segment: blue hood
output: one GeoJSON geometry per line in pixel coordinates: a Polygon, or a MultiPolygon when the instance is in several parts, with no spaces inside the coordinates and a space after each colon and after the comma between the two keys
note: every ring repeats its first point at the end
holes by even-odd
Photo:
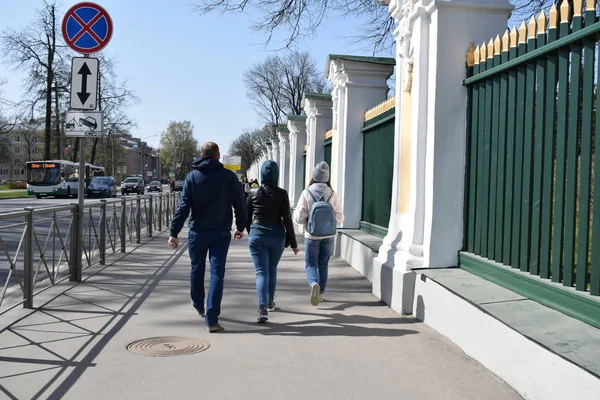
{"type": "Polygon", "coordinates": [[[261,184],[265,186],[277,187],[279,178],[279,169],[278,165],[275,161],[269,160],[264,162],[261,168],[261,184]]]}
{"type": "Polygon", "coordinates": [[[199,157],[194,160],[192,164],[193,168],[201,171],[206,170],[212,170],[220,168],[224,167],[223,166],[217,159],[206,157],[199,157]]]}

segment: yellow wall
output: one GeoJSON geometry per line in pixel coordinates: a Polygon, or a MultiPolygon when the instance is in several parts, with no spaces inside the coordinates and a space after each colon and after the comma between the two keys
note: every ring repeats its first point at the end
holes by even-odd
{"type": "Polygon", "coordinates": [[[400,116],[401,120],[401,144],[399,174],[400,178],[399,185],[399,194],[398,212],[402,214],[408,214],[410,205],[410,192],[411,184],[410,180],[411,170],[411,139],[412,111],[412,95],[408,92],[403,92],[402,96],[400,116]]]}

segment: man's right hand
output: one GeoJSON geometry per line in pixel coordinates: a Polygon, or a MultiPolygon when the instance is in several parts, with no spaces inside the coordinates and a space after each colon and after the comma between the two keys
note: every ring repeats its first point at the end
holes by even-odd
{"type": "Polygon", "coordinates": [[[168,241],[168,244],[170,248],[174,249],[178,248],[178,238],[174,237],[170,237],[168,241]]]}
{"type": "Polygon", "coordinates": [[[234,239],[242,239],[244,237],[244,233],[239,231],[236,229],[234,233],[234,239]]]}

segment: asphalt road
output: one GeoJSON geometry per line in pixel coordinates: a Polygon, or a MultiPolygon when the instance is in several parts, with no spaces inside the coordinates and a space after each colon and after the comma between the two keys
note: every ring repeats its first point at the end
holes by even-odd
{"type": "MultiPolygon", "coordinates": [[[[10,271],[10,260],[16,261],[18,275],[22,278],[23,270],[23,244],[21,239],[25,228],[24,217],[5,218],[7,213],[22,211],[26,207],[37,209],[77,204],[77,199],[27,198],[0,200],[0,296],[10,271]]],[[[65,254],[70,255],[70,241],[69,226],[71,222],[71,210],[55,212],[34,212],[35,233],[41,249],[45,249],[44,257],[51,272],[54,264],[57,268],[60,262],[66,265],[65,255],[61,253],[64,245],[65,254]],[[56,226],[53,230],[53,220],[56,214],[56,226]]],[[[84,222],[84,237],[86,250],[99,247],[94,243],[97,236],[99,241],[100,207],[86,207],[84,222]]],[[[122,202],[107,205],[107,219],[111,236],[118,235],[118,221],[121,217],[122,202]],[[116,211],[117,218],[113,217],[113,211],[116,211]]],[[[47,279],[48,275],[43,264],[41,264],[40,250],[34,240],[34,272],[39,269],[36,282],[47,279]]],[[[9,279],[8,287],[18,287],[18,282],[13,274],[9,279]]],[[[98,204],[100,199],[85,199],[85,205],[98,204]]],[[[146,226],[144,214],[142,217],[142,237],[146,235],[146,226]]],[[[111,253],[110,241],[107,236],[108,247],[106,252],[111,253]]],[[[115,248],[119,251],[118,237],[114,242],[115,248]]],[[[128,202],[127,218],[130,219],[129,210],[132,204],[128,202]]],[[[65,276],[66,268],[59,274],[59,278],[65,276]]],[[[133,196],[123,196],[128,199],[136,199],[134,194],[133,196]]],[[[142,201],[142,214],[145,209],[142,201]]],[[[129,224],[133,230],[133,221],[129,224]]],[[[132,234],[135,241],[135,229],[132,234]]],[[[6,304],[2,304],[0,310],[4,308],[6,304]]],[[[124,198],[119,195],[116,200],[124,198]]],[[[162,192],[168,193],[168,189],[162,192]]]]}

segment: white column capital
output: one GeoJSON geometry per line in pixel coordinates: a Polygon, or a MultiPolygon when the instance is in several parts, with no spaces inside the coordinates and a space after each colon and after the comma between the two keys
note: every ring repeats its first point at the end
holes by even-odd
{"type": "Polygon", "coordinates": [[[295,206],[303,189],[303,179],[304,175],[303,162],[303,153],[306,142],[306,115],[287,115],[288,120],[287,125],[289,132],[290,143],[289,162],[289,169],[288,194],[293,208],[295,206]]]}
{"type": "Polygon", "coordinates": [[[291,134],[288,128],[285,128],[286,130],[287,131],[279,130],[279,128],[277,134],[280,141],[280,146],[283,145],[288,144],[289,142],[290,134],[291,134]]]}
{"type": "Polygon", "coordinates": [[[288,116],[288,121],[287,126],[290,132],[290,138],[300,133],[306,133],[306,115],[297,115],[299,116],[293,115],[295,116],[288,116]]]}

